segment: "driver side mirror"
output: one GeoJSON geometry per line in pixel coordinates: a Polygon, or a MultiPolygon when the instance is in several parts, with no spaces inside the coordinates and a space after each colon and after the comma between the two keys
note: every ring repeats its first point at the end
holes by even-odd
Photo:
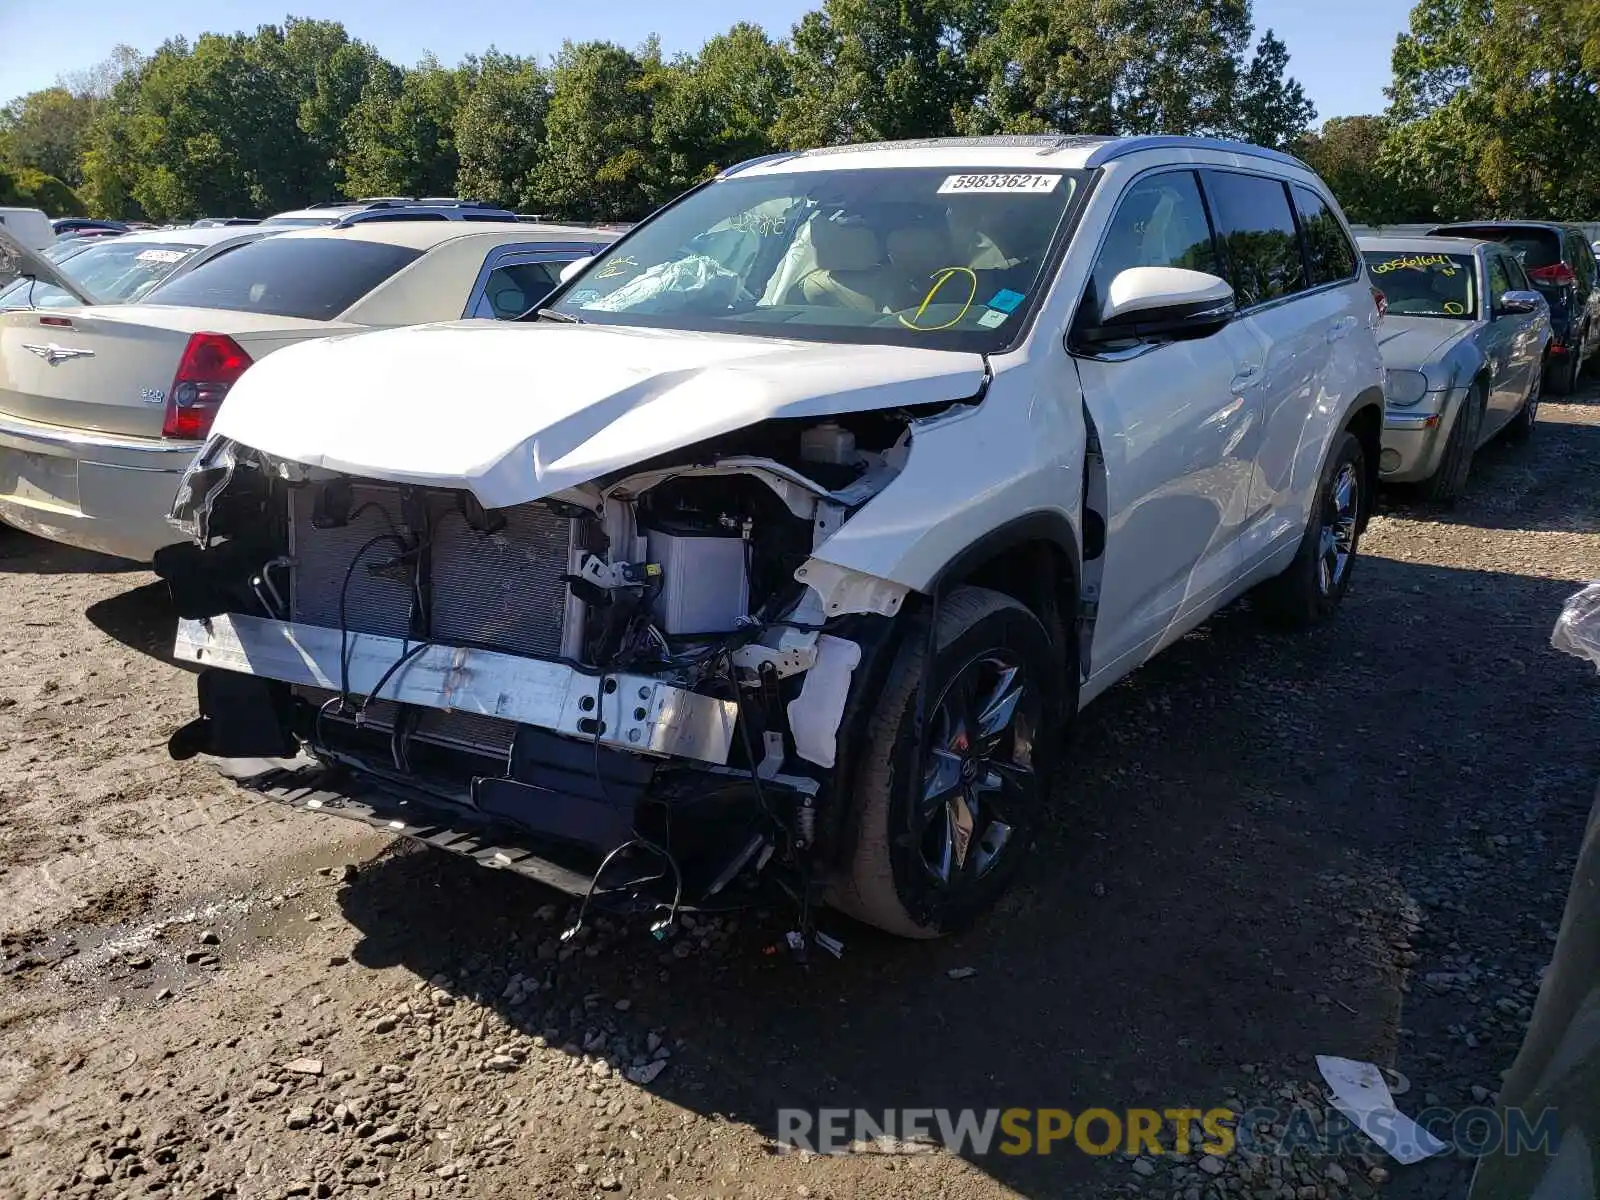
{"type": "Polygon", "coordinates": [[[1233,289],[1225,280],[1208,273],[1173,267],[1129,267],[1115,276],[1102,299],[1098,324],[1080,330],[1076,340],[1092,345],[1134,340],[1186,340],[1206,337],[1219,331],[1234,319],[1238,311],[1233,289]]]}
{"type": "Polygon", "coordinates": [[[568,282],[594,261],[595,256],[591,255],[577,259],[567,264],[559,273],[559,282],[563,284],[568,282]]]}
{"type": "Polygon", "coordinates": [[[1512,289],[1502,294],[1494,305],[1493,312],[1495,317],[1507,315],[1525,315],[1538,312],[1546,303],[1540,293],[1530,290],[1518,290],[1512,289]]]}

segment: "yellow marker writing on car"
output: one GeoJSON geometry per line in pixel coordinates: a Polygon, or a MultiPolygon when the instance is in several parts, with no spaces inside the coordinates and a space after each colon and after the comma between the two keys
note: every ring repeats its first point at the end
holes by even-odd
{"type": "Polygon", "coordinates": [[[971,268],[954,266],[944,268],[934,274],[933,283],[911,320],[907,320],[903,315],[896,315],[903,327],[921,332],[931,332],[947,329],[959,323],[967,314],[975,299],[978,282],[975,272],[971,268]],[[956,316],[950,320],[938,325],[923,326],[918,322],[949,278],[962,273],[970,280],[969,294],[956,316]]]}

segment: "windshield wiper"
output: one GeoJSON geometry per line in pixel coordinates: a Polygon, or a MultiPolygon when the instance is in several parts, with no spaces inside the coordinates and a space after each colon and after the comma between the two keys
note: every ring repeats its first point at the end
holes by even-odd
{"type": "Polygon", "coordinates": [[[541,308],[536,311],[536,315],[542,319],[556,321],[562,323],[568,323],[579,324],[584,323],[581,318],[550,308],[541,308]]]}

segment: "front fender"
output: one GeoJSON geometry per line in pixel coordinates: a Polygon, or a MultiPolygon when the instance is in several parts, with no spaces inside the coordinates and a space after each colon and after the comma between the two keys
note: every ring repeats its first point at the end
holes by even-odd
{"type": "Polygon", "coordinates": [[[969,548],[1022,520],[1050,525],[1075,562],[1080,541],[1086,433],[1080,396],[1047,393],[1032,386],[1033,373],[1021,368],[998,372],[983,401],[975,406],[955,408],[914,424],[908,457],[901,473],[813,551],[814,558],[924,592],[969,548]]]}

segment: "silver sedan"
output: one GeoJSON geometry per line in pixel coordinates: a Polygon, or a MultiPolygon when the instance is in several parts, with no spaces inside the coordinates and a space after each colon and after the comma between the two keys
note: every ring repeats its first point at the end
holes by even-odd
{"type": "Polygon", "coordinates": [[[1373,284],[1384,294],[1387,308],[1379,334],[1386,368],[1386,413],[1379,469],[1385,482],[1419,483],[1428,499],[1450,503],[1464,491],[1475,451],[1500,432],[1519,440],[1532,434],[1551,335],[1548,304],[1530,284],[1517,258],[1500,244],[1449,238],[1366,238],[1358,239],[1373,284]]]}

